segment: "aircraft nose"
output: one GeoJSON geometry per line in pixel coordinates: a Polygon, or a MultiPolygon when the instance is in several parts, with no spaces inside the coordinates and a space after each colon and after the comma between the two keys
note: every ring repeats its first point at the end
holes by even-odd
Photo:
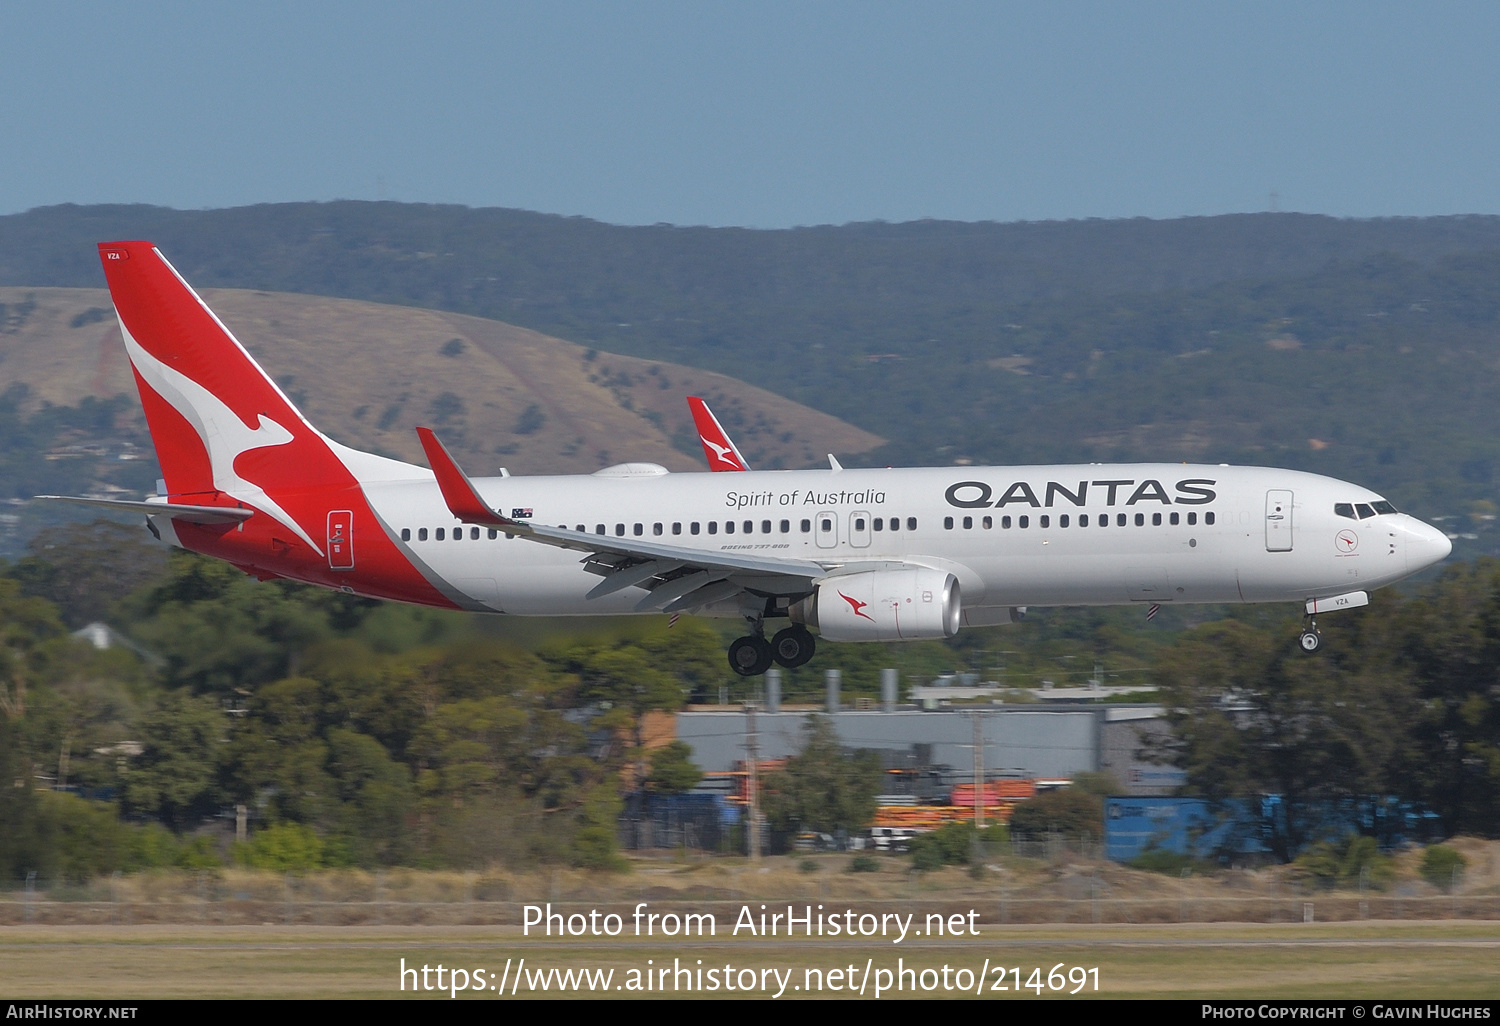
{"type": "Polygon", "coordinates": [[[1415,572],[1438,563],[1447,558],[1452,550],[1452,543],[1439,529],[1412,518],[1407,528],[1406,551],[1409,572],[1415,572]]]}

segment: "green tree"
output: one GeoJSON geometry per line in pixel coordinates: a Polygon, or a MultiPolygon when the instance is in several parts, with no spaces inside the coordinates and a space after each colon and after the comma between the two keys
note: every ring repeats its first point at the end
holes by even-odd
{"type": "Polygon", "coordinates": [[[1409,721],[1400,725],[1404,735],[1412,737],[1416,751],[1409,784],[1409,795],[1439,814],[1449,835],[1465,832],[1500,837],[1500,628],[1500,561],[1486,559],[1453,567],[1402,610],[1400,647],[1394,669],[1411,679],[1417,701],[1409,721]]]}
{"type": "Polygon", "coordinates": [[[811,716],[804,723],[804,746],[798,755],[788,760],[784,770],[766,775],[763,782],[765,812],[773,828],[780,831],[810,830],[831,833],[840,829],[852,832],[862,829],[873,820],[882,777],[878,755],[867,751],[846,753],[826,716],[811,716]]]}
{"type": "Polygon", "coordinates": [[[689,790],[696,785],[703,775],[701,769],[692,762],[692,748],[683,741],[674,741],[667,745],[651,750],[648,755],[650,770],[645,782],[647,791],[659,794],[680,794],[689,790]]]}
{"type": "Polygon", "coordinates": [[[1401,674],[1389,672],[1388,646],[1380,629],[1400,615],[1389,607],[1400,599],[1380,595],[1371,610],[1341,617],[1339,632],[1318,658],[1307,658],[1289,641],[1295,636],[1290,624],[1259,625],[1243,620],[1218,621],[1187,632],[1163,654],[1152,676],[1160,687],[1173,733],[1159,754],[1187,771],[1189,790],[1222,807],[1228,800],[1266,794],[1280,795],[1284,814],[1278,817],[1268,844],[1283,861],[1322,836],[1355,805],[1384,795],[1405,793],[1413,757],[1407,727],[1417,711],[1411,686],[1401,674]]]}
{"type": "Polygon", "coordinates": [[[36,534],[27,545],[27,555],[18,561],[11,572],[28,595],[44,598],[56,604],[69,628],[108,619],[112,605],[136,589],[160,578],[166,571],[167,559],[165,547],[151,541],[139,524],[128,526],[102,519],[88,523],[46,528],[36,534]]]}
{"type": "Polygon", "coordinates": [[[1039,838],[1053,832],[1060,833],[1071,840],[1090,839],[1097,841],[1103,836],[1104,820],[1104,804],[1100,796],[1082,788],[1066,787],[1049,790],[1017,805],[1009,822],[1011,834],[1039,838]]]}
{"type": "Polygon", "coordinates": [[[141,757],[133,759],[122,789],[126,811],[156,818],[176,830],[196,825],[203,817],[218,812],[222,795],[218,775],[226,729],[225,714],[211,702],[179,692],[164,693],[156,706],[141,717],[140,726],[141,757]]]}

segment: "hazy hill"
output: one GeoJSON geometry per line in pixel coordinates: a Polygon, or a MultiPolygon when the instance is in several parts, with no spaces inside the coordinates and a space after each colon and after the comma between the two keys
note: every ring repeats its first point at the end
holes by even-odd
{"type": "MultiPolygon", "coordinates": [[[[148,207],[54,207],[0,219],[0,283],[68,285],[100,282],[94,242],[119,237],[152,237],[193,283],[336,295],[489,316],[599,349],[719,371],[812,406],[890,440],[863,462],[904,464],[1175,459],[1291,466],[1367,483],[1420,515],[1455,517],[1466,547],[1497,548],[1491,517],[1500,497],[1500,217],[1461,217],[1356,221],[1295,214],[1025,224],[877,223],[771,231],[615,225],[508,210],[346,202],[182,212],[148,207]]],[[[396,396],[364,411],[378,422],[396,396]]],[[[437,400],[435,395],[407,398],[403,411],[437,400]]],[[[476,457],[487,452],[463,425],[476,457]]],[[[787,429],[768,416],[766,436],[787,429]]]]}
{"type": "MultiPolygon", "coordinates": [[[[706,470],[684,397],[705,395],[754,465],[768,469],[815,464],[830,451],[857,455],[881,444],[882,438],[722,374],[605,353],[502,323],[455,314],[347,300],[212,288],[203,297],[317,426],[342,442],[426,465],[412,427],[433,425],[472,473],[587,473],[613,462],[646,459],[679,471],[706,470]]],[[[43,491],[133,492],[149,489],[157,472],[108,294],[102,289],[0,288],[0,432],[12,435],[0,465],[0,497],[23,497],[43,491]]]]}

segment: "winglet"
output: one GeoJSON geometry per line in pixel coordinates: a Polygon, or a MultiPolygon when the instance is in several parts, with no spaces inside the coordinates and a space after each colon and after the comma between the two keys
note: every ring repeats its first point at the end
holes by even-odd
{"type": "Polygon", "coordinates": [[[830,453],[828,456],[831,471],[836,472],[842,471],[844,469],[841,464],[834,455],[830,453]]]}
{"type": "Polygon", "coordinates": [[[710,470],[718,472],[747,471],[751,469],[739,450],[702,398],[690,395],[687,400],[710,470]]]}
{"type": "Polygon", "coordinates": [[[467,523],[496,527],[515,527],[517,523],[497,514],[487,506],[470,481],[432,430],[425,427],[416,427],[418,436],[447,506],[456,518],[467,523]]]}

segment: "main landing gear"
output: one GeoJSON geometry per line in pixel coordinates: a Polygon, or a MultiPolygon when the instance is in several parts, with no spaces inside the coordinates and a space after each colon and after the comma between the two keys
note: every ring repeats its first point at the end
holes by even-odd
{"type": "Polygon", "coordinates": [[[728,648],[728,662],[737,675],[749,677],[763,674],[775,663],[787,668],[794,668],[805,664],[813,657],[816,646],[814,636],[801,625],[794,625],[777,632],[769,643],[764,637],[761,621],[752,621],[753,633],[735,640],[728,648]]]}
{"type": "Polygon", "coordinates": [[[1308,617],[1305,622],[1303,630],[1299,637],[1299,644],[1302,650],[1307,653],[1314,653],[1320,648],[1322,643],[1320,633],[1317,628],[1315,621],[1312,617],[1308,617]]]}

